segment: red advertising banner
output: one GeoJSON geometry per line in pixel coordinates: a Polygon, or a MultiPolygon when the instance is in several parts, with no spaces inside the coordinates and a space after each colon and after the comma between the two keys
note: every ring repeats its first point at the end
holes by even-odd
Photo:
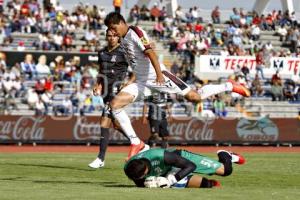
{"type": "MultiPolygon", "coordinates": [[[[222,143],[229,142],[233,144],[250,143],[260,143],[264,142],[273,143],[281,143],[285,142],[296,143],[300,143],[300,121],[297,119],[272,119],[265,117],[260,119],[250,120],[245,118],[230,120],[223,119],[207,120],[203,120],[196,118],[186,118],[174,120],[169,123],[170,139],[172,143],[179,144],[185,143],[200,144],[222,143]]],[[[27,143],[33,142],[54,143],[84,143],[98,141],[101,131],[98,117],[78,117],[74,116],[66,119],[53,118],[49,116],[44,117],[28,116],[0,116],[0,143],[22,142],[27,143]]],[[[150,135],[148,124],[143,124],[141,118],[136,119],[132,119],[133,126],[140,138],[146,141],[150,135]]],[[[113,129],[110,129],[110,139],[111,143],[123,143],[128,142],[125,136],[113,129]]]]}

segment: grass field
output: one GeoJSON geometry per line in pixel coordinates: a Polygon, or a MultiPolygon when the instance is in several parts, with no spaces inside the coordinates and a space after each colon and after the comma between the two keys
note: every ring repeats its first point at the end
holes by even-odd
{"type": "MultiPolygon", "coordinates": [[[[0,153],[0,199],[20,199],[24,200],[47,199],[99,199],[103,200],[107,199],[111,200],[116,199],[128,200],[189,199],[212,199],[229,200],[278,199],[282,200],[287,199],[295,200],[300,198],[300,153],[257,153],[245,154],[247,161],[246,165],[240,166],[235,165],[233,174],[229,177],[219,177],[215,176],[215,178],[221,181],[222,187],[213,189],[140,189],[135,187],[126,177],[123,173],[123,162],[126,154],[116,153],[108,153],[105,168],[94,170],[88,169],[87,164],[94,158],[95,154],[84,153],[0,153]]],[[[215,157],[213,154],[206,154],[210,156],[215,157]]]]}

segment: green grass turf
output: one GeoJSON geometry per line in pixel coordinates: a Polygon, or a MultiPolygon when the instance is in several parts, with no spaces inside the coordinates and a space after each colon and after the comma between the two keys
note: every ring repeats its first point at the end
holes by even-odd
{"type": "MultiPolygon", "coordinates": [[[[191,200],[196,199],[243,200],[264,199],[281,200],[288,199],[295,200],[300,198],[300,155],[296,153],[272,153],[264,154],[260,153],[246,154],[247,163],[242,166],[235,165],[233,174],[228,177],[214,177],[221,181],[222,187],[213,189],[142,189],[134,187],[133,183],[123,174],[123,162],[126,154],[108,153],[105,168],[94,170],[88,169],[87,164],[94,159],[95,154],[79,153],[70,153],[66,154],[58,153],[0,153],[0,200],[9,199],[36,200],[45,199],[79,199],[102,200],[106,199],[139,200],[178,199],[191,200]]],[[[212,153],[207,155],[215,157],[212,153]]]]}

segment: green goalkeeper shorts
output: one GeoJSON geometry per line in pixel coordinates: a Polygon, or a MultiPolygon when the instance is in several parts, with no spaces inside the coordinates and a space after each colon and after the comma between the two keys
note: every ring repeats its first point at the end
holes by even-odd
{"type": "Polygon", "coordinates": [[[216,173],[216,170],[222,166],[222,163],[221,163],[216,160],[209,158],[205,156],[193,153],[185,150],[181,150],[181,156],[189,160],[195,164],[196,166],[196,170],[195,168],[194,173],[197,173],[211,175],[216,173]]]}

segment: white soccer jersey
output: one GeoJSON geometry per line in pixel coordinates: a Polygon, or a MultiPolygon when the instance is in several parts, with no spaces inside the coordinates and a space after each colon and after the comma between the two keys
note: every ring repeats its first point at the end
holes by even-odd
{"type": "Polygon", "coordinates": [[[138,82],[142,82],[148,80],[152,80],[156,79],[156,75],[154,67],[152,65],[150,60],[144,53],[147,49],[151,49],[149,39],[145,31],[138,27],[132,26],[130,26],[127,33],[123,39],[121,40],[121,44],[122,48],[124,48],[129,63],[133,70],[133,71],[136,75],[137,80],[138,82]]]}

